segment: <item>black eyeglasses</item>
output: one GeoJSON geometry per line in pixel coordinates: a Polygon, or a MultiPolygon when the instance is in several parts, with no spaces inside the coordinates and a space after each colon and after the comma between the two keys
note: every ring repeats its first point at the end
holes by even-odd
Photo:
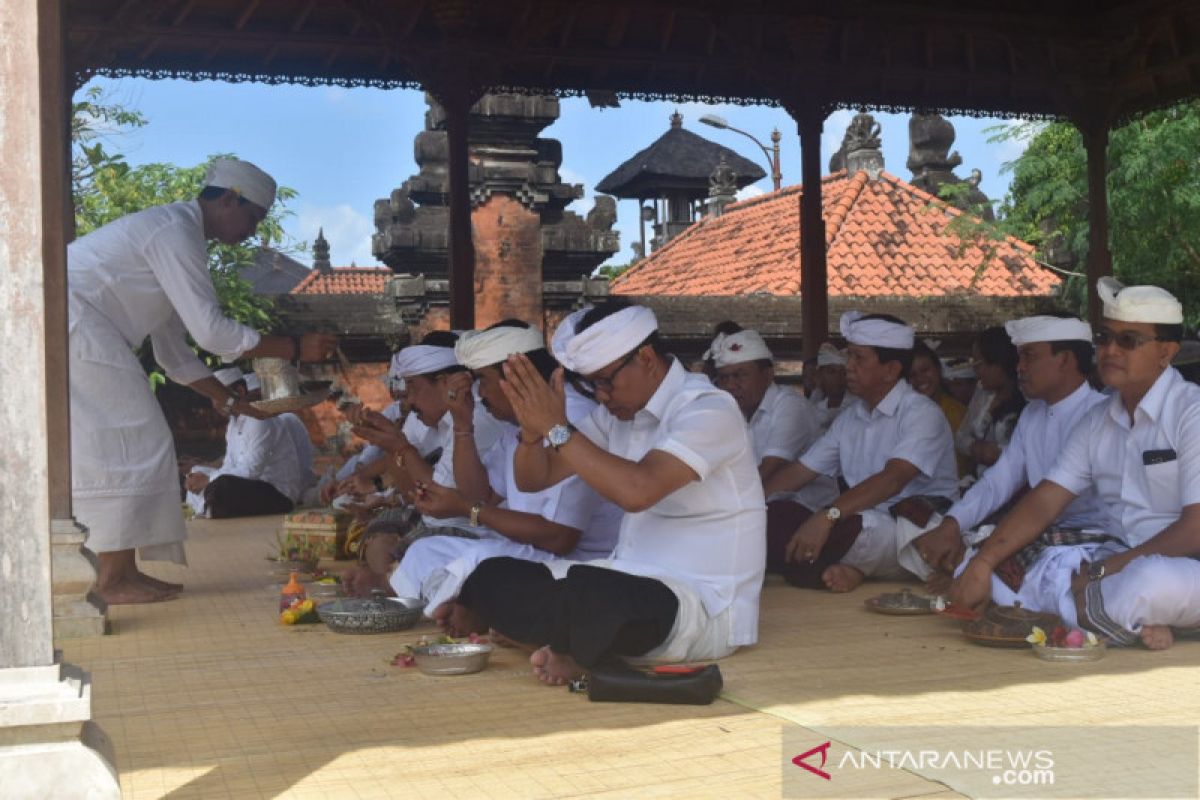
{"type": "Polygon", "coordinates": [[[592,391],[602,390],[607,393],[612,391],[613,387],[613,382],[617,375],[623,369],[631,362],[638,352],[638,349],[631,351],[624,357],[613,371],[606,376],[600,377],[585,378],[581,379],[583,383],[590,387],[592,391]]]}
{"type": "Polygon", "coordinates": [[[1148,336],[1132,331],[1123,331],[1119,333],[1114,333],[1108,330],[1102,329],[1095,332],[1092,337],[1094,345],[1098,347],[1106,346],[1113,341],[1121,350],[1132,351],[1152,341],[1164,341],[1164,337],[1158,336],[1148,336]]]}

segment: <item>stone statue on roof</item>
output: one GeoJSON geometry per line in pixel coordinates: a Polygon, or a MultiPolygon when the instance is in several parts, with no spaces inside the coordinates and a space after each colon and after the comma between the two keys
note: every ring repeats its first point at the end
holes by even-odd
{"type": "Polygon", "coordinates": [[[942,186],[966,184],[970,187],[964,192],[957,193],[950,202],[962,210],[978,214],[987,220],[992,220],[994,216],[987,198],[979,188],[982,176],[978,169],[972,170],[970,179],[966,181],[954,174],[954,169],[964,162],[957,151],[951,151],[956,135],[953,124],[938,114],[918,114],[913,115],[909,120],[910,150],[906,165],[912,173],[912,184],[933,195],[938,196],[942,186]]]}

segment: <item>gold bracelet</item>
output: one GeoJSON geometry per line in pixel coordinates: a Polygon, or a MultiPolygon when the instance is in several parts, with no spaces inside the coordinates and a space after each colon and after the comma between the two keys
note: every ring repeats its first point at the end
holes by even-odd
{"type": "Polygon", "coordinates": [[[479,527],[479,518],[484,504],[481,502],[475,502],[470,509],[469,524],[473,527],[479,527]]]}
{"type": "Polygon", "coordinates": [[[394,457],[394,461],[395,465],[399,468],[404,469],[405,467],[404,451],[402,451],[394,457]]]}

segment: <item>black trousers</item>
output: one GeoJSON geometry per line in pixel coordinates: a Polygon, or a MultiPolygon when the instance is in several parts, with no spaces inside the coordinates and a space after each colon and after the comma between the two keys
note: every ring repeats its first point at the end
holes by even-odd
{"type": "Polygon", "coordinates": [[[673,628],[678,610],[678,599],[663,582],[610,569],[580,565],[572,566],[565,578],[556,580],[546,565],[503,556],[482,561],[462,587],[458,601],[482,618],[488,626],[512,640],[536,646],[548,645],[554,653],[569,655],[588,670],[610,657],[642,655],[664,642],[673,628]]]}
{"type": "Polygon", "coordinates": [[[205,503],[210,517],[215,519],[286,513],[292,511],[294,503],[269,483],[264,481],[247,479],[231,475],[222,475],[208,483],[204,491],[205,503]]]}

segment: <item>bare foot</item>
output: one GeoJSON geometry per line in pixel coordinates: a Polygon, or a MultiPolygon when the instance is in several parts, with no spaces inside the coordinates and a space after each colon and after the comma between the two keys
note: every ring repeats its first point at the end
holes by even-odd
{"type": "Polygon", "coordinates": [[[454,601],[447,601],[436,608],[431,616],[434,620],[445,633],[457,637],[467,636],[472,633],[483,634],[488,631],[488,627],[479,616],[470,609],[454,601]]]}
{"type": "Polygon", "coordinates": [[[865,578],[864,574],[856,568],[843,564],[834,564],[826,569],[822,574],[822,580],[830,591],[837,593],[850,592],[859,586],[865,578]]]}
{"type": "Polygon", "coordinates": [[[1142,642],[1147,649],[1152,650],[1164,650],[1170,648],[1174,642],[1174,636],[1169,626],[1163,625],[1143,625],[1140,635],[1142,642]]]}
{"type": "Polygon", "coordinates": [[[543,683],[553,686],[560,686],[585,675],[585,671],[570,655],[554,653],[549,646],[545,646],[531,653],[530,662],[533,667],[534,675],[543,683]]]}
{"type": "Polygon", "coordinates": [[[161,580],[144,573],[137,571],[134,580],[152,589],[165,592],[177,593],[183,590],[184,585],[180,583],[174,583],[161,580]]]}
{"type": "Polygon", "coordinates": [[[175,593],[151,589],[135,581],[122,581],[102,589],[98,587],[94,590],[98,596],[110,605],[155,603],[177,598],[175,593]]]}

